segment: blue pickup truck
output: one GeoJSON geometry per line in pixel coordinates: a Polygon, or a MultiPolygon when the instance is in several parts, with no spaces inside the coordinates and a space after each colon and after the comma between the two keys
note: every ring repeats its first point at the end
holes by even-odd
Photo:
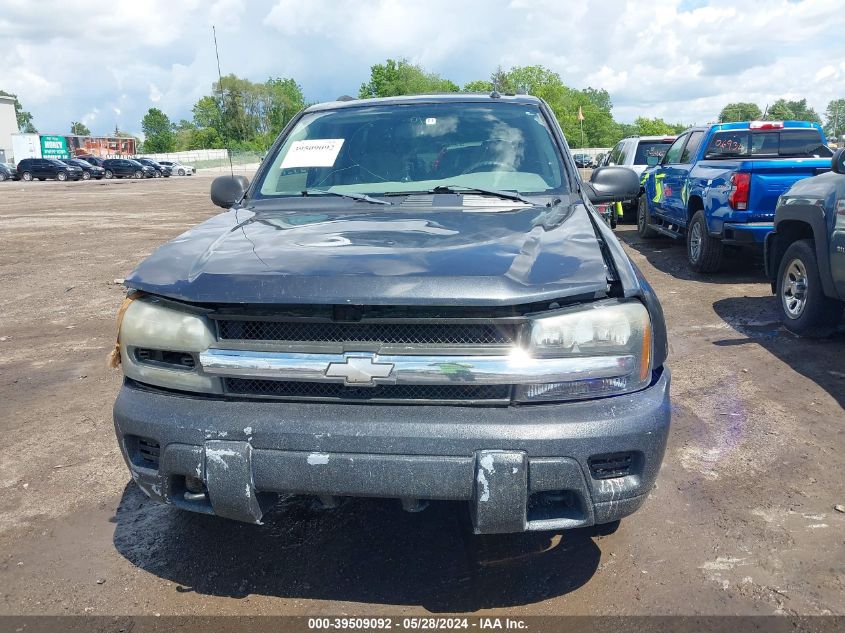
{"type": "Polygon", "coordinates": [[[647,239],[661,234],[676,238],[686,238],[688,264],[696,272],[708,273],[719,271],[725,246],[744,246],[762,248],[766,235],[772,231],[777,199],[797,181],[829,171],[831,153],[820,125],[808,122],[786,121],[752,121],[692,128],[679,135],[660,161],[645,171],[641,183],[643,188],[638,200],[637,222],[639,235],[647,239]]]}

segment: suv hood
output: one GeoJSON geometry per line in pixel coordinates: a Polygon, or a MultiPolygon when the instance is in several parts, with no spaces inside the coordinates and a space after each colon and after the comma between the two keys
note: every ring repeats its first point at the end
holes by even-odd
{"type": "Polygon", "coordinates": [[[579,197],[566,198],[555,206],[505,208],[419,207],[384,207],[341,199],[264,201],[217,215],[159,248],[126,279],[126,286],[192,303],[309,304],[355,304],[502,305],[524,303],[566,296],[604,294],[608,285],[604,259],[589,213],[579,197]]]}

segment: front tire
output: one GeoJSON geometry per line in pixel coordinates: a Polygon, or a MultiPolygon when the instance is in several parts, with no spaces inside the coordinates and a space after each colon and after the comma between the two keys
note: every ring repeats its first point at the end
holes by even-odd
{"type": "Polygon", "coordinates": [[[0,182],[4,182],[7,178],[6,174],[1,172],[0,173],[0,182]]]}
{"type": "Polygon", "coordinates": [[[723,245],[721,241],[709,235],[703,210],[699,210],[694,215],[686,231],[687,256],[690,267],[693,271],[701,273],[710,273],[717,272],[721,267],[723,255],[723,245]]]}
{"type": "Polygon", "coordinates": [[[83,172],[82,179],[83,180],[90,180],[91,176],[92,175],[88,172],[83,172]]]}
{"type": "Polygon", "coordinates": [[[57,176],[57,180],[64,182],[68,179],[68,177],[67,173],[63,172],[58,172],[56,178],[57,176]]]}
{"type": "Polygon", "coordinates": [[[162,174],[160,172],[156,171],[154,175],[155,178],[161,178],[162,176],[162,174]]]}
{"type": "Polygon", "coordinates": [[[648,203],[644,194],[638,198],[637,215],[637,227],[638,235],[645,239],[652,239],[658,236],[658,232],[651,228],[649,225],[651,221],[650,214],[648,207],[648,203]]]}
{"type": "Polygon", "coordinates": [[[183,169],[178,170],[178,176],[184,176],[185,174],[185,170],[183,169]]]}
{"type": "Polygon", "coordinates": [[[135,171],[133,175],[135,179],[141,179],[143,176],[143,172],[141,171],[135,171]]]}
{"type": "Polygon", "coordinates": [[[814,240],[808,239],[795,241],[788,247],[780,263],[776,285],[779,309],[784,326],[791,332],[797,335],[816,338],[831,335],[842,317],[843,303],[825,295],[821,284],[814,240]]]}
{"type": "Polygon", "coordinates": [[[22,173],[21,178],[24,182],[25,181],[29,182],[33,180],[33,176],[32,176],[31,172],[26,171],[22,173]]]}
{"type": "Polygon", "coordinates": [[[104,178],[107,179],[111,179],[115,176],[114,175],[112,171],[107,169],[104,173],[104,178]]]}

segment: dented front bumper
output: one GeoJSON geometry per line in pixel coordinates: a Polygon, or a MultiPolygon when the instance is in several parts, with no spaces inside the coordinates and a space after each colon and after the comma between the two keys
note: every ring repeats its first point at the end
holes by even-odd
{"type": "Polygon", "coordinates": [[[417,500],[456,500],[469,502],[476,533],[494,533],[573,528],[615,521],[637,510],[653,486],[664,453],[670,422],[668,369],[660,371],[649,388],[629,395],[579,402],[504,407],[404,406],[240,401],[188,396],[147,389],[131,383],[124,384],[113,409],[118,442],[135,481],[150,498],[186,509],[257,523],[278,494],[399,498],[412,508],[417,500]]]}

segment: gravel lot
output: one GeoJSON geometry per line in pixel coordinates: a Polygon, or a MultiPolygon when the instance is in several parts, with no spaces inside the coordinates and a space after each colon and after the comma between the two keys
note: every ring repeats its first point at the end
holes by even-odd
{"type": "Polygon", "coordinates": [[[153,248],[217,212],[208,199],[208,176],[165,180],[0,184],[0,534],[0,614],[392,614],[499,611],[517,614],[666,614],[845,613],[845,516],[833,507],[845,503],[841,472],[845,471],[845,334],[820,342],[798,340],[780,329],[759,259],[737,256],[729,272],[704,278],[688,274],[681,245],[665,240],[643,242],[629,226],[618,233],[662,300],[669,324],[674,405],[673,429],[658,484],[647,504],[612,535],[593,539],[584,531],[481,538],[467,534],[456,507],[442,502],[415,516],[401,511],[398,502],[354,501],[335,511],[316,511],[304,499],[284,499],[263,526],[243,525],[151,504],[131,483],[114,439],[110,409],[121,380],[119,372],[106,369],[105,357],[114,340],[114,315],[125,291],[119,282],[153,248]]]}

